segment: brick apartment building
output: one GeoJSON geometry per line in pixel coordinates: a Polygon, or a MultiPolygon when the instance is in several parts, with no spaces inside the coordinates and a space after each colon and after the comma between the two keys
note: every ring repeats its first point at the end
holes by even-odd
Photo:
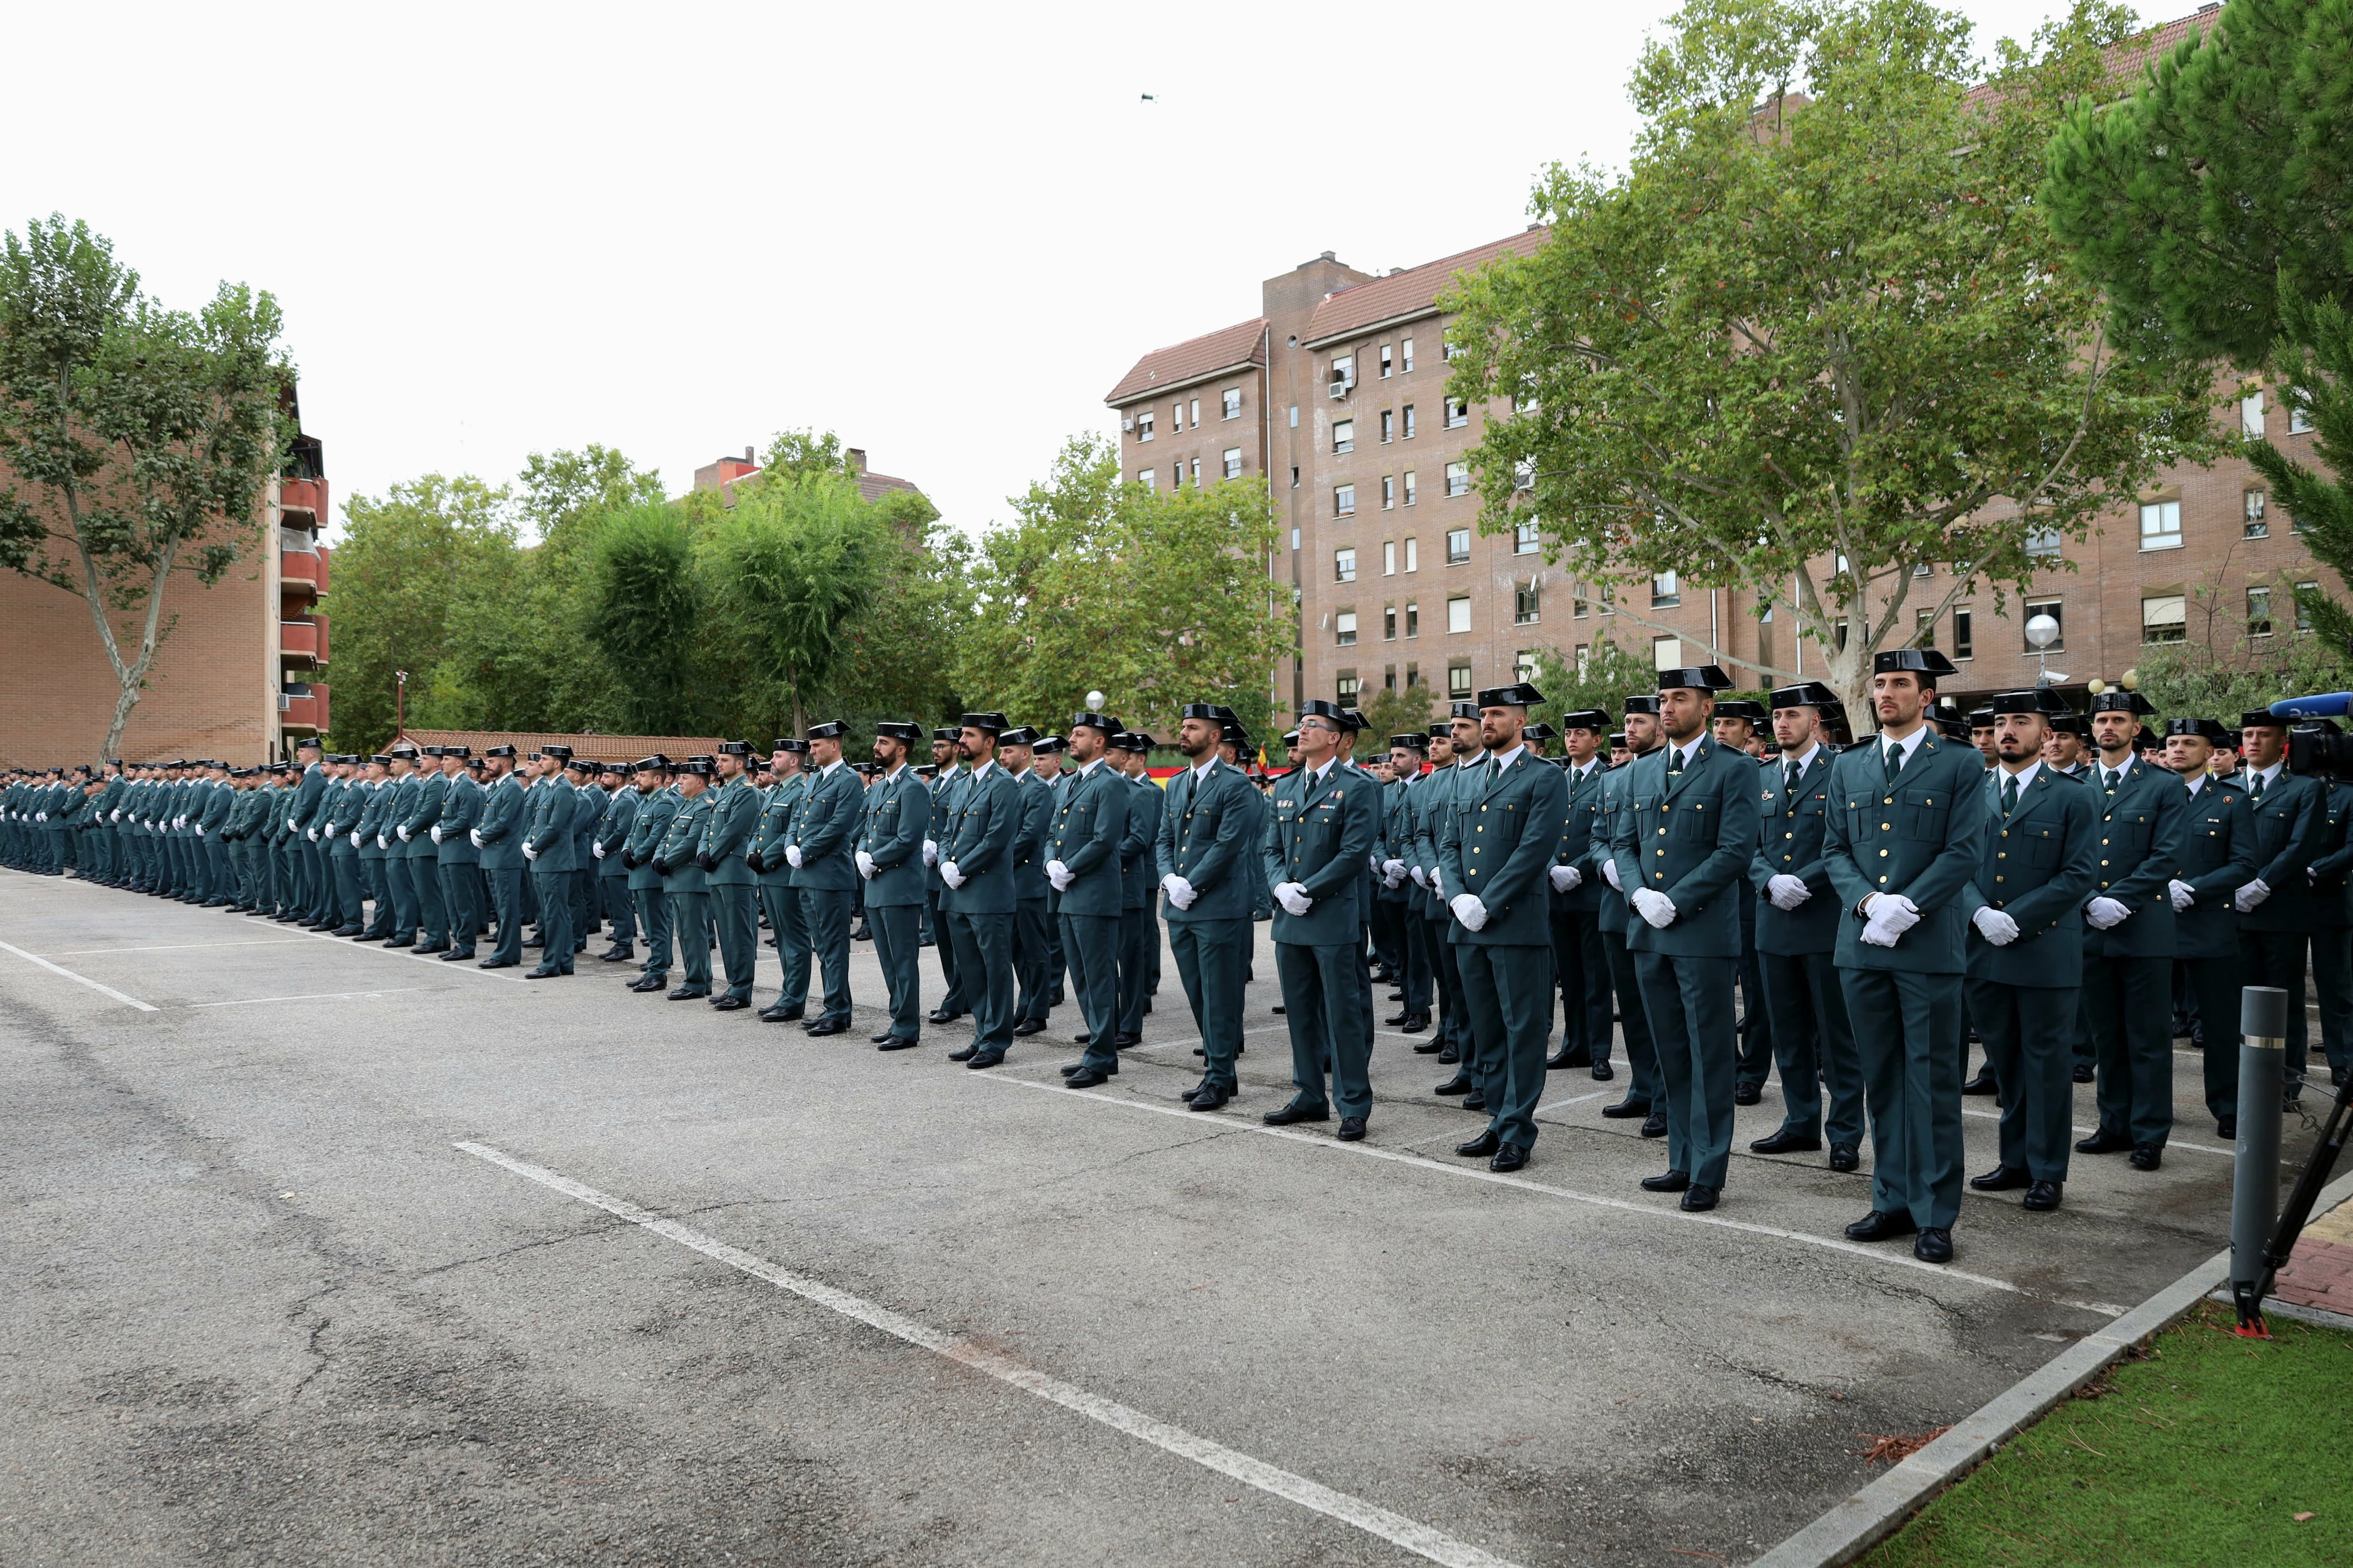
{"type": "MultiPolygon", "coordinates": [[[[289,756],[300,739],[328,728],[330,691],[321,676],[330,655],[330,624],[320,605],[329,591],[329,550],[319,542],[330,512],[322,445],[315,437],[298,435],[292,458],[264,496],[258,539],[222,580],[207,589],[186,573],[176,574],[164,596],[164,615],[173,621],[119,748],[125,759],[218,758],[241,765],[289,756]]],[[[0,669],[5,669],[9,700],[0,706],[0,763],[31,764],[97,763],[112,717],[119,688],[83,596],[12,572],[0,572],[0,669]]],[[[137,631],[118,622],[118,635],[135,654],[137,631]]],[[[287,411],[299,426],[299,408],[290,392],[287,411]]]]}
{"type": "MultiPolygon", "coordinates": [[[[1611,611],[1593,586],[1566,580],[1532,531],[1510,538],[1482,534],[1469,453],[1502,405],[1457,405],[1446,396],[1448,315],[1437,303],[1459,275],[1544,244],[1547,231],[1535,227],[1421,266],[1377,276],[1345,266],[1329,251],[1263,283],[1260,316],[1143,355],[1105,397],[1119,419],[1123,470],[1130,481],[1157,486],[1262,474],[1287,518],[1290,578],[1299,594],[1302,646],[1291,669],[1273,672],[1277,708],[1314,696],[1354,704],[1382,689],[1426,684],[1440,700],[1514,679],[1537,647],[1555,647],[1570,659],[1605,637],[1667,668],[1722,654],[1818,675],[1786,620],[1757,619],[1753,594],[1687,587],[1670,573],[1618,601],[1655,627],[1611,611]]],[[[2324,578],[2251,467],[2234,458],[2169,472],[2140,497],[2114,510],[2082,546],[2051,541],[2051,569],[1999,609],[1989,588],[1925,621],[1952,585],[1948,567],[1922,567],[1903,613],[1964,672],[1950,695],[1959,700],[2034,681],[2039,666],[2021,628],[2038,612],[2061,623],[2047,665],[2064,689],[2119,679],[2147,645],[2211,636],[2220,647],[2295,636],[2293,587],[2324,578]]],[[[2255,396],[2230,416],[2308,462],[2310,436],[2274,395],[2255,396]]],[[[2165,25],[2135,47],[2128,66],[2178,39],[2200,16],[2165,25]]],[[[1743,687],[1767,684],[1753,669],[1731,669],[1743,687]]]]}
{"type": "MultiPolygon", "coordinates": [[[[727,455],[698,468],[693,475],[693,490],[720,489],[724,506],[733,508],[735,499],[735,484],[740,480],[758,478],[765,470],[753,447],[747,445],[741,458],[727,455]]],[[[913,481],[871,471],[868,467],[865,448],[849,447],[842,455],[863,500],[871,503],[894,491],[921,492],[913,481]]]]}

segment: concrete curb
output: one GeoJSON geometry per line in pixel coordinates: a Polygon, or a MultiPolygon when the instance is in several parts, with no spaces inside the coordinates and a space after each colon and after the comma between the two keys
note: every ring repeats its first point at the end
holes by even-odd
{"type": "MultiPolygon", "coordinates": [[[[2121,1317],[2080,1340],[1947,1432],[1752,1562],[1751,1568],[1836,1568],[1852,1563],[1909,1520],[1912,1515],[1999,1448],[2001,1444],[2115,1363],[2130,1349],[2183,1316],[2218,1287],[2228,1288],[2230,1252],[2226,1248],[2121,1317]]],[[[2353,1174],[2330,1184],[2314,1207],[2317,1215],[2353,1197],[2353,1174]]]]}

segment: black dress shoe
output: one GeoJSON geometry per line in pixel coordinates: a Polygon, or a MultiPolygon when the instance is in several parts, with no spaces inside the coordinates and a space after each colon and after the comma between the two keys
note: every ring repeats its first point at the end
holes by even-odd
{"type": "Polygon", "coordinates": [[[1189,1109],[1196,1111],[1212,1111],[1228,1103],[1231,1097],[1230,1092],[1221,1086],[1205,1083],[1184,1096],[1189,1109]]]}
{"type": "Polygon", "coordinates": [[[415,950],[417,956],[423,956],[441,953],[448,951],[447,943],[430,946],[419,946],[415,950]]]}
{"type": "Polygon", "coordinates": [[[1343,1116],[1340,1121],[1335,1135],[1337,1140],[1343,1142],[1363,1141],[1366,1135],[1366,1118],[1363,1116],[1343,1116]]]}
{"type": "Polygon", "coordinates": [[[1737,1106],[1752,1106],[1760,1103],[1762,1096],[1762,1084],[1737,1083],[1734,1092],[1734,1103],[1737,1106]]]}
{"type": "Polygon", "coordinates": [[[709,989],[693,989],[682,984],[669,993],[666,999],[675,1001],[707,998],[710,994],[709,989]]]}
{"type": "Polygon", "coordinates": [[[1092,1041],[1092,1031],[1082,1031],[1074,1037],[1074,1043],[1083,1047],[1091,1045],[1092,1041]]]}
{"type": "Polygon", "coordinates": [[[1669,1131],[1668,1120],[1663,1112],[1654,1110],[1646,1116],[1639,1130],[1641,1136],[1647,1139],[1665,1138],[1669,1131]]]}
{"type": "Polygon", "coordinates": [[[2218,1118],[2216,1125],[2216,1135],[2221,1138],[2235,1140],[2236,1129],[2234,1115],[2218,1118]]]}
{"type": "Polygon", "coordinates": [[[1651,1108],[1649,1100],[1630,1095],[1624,1099],[1602,1108],[1601,1114],[1608,1119],[1628,1119],[1649,1116],[1651,1108]]]}
{"type": "Polygon", "coordinates": [[[459,949],[452,949],[440,954],[440,961],[447,963],[450,962],[470,961],[475,958],[475,950],[471,946],[459,949]]]}
{"type": "Polygon", "coordinates": [[[2162,1146],[2154,1144],[2140,1144],[2134,1147],[2129,1157],[2129,1163],[2135,1169],[2147,1172],[2158,1170],[2161,1166],[2162,1155],[2162,1146]]]}
{"type": "Polygon", "coordinates": [[[1590,1051],[1564,1047],[1561,1050],[1547,1058],[1545,1063],[1546,1070],[1561,1070],[1576,1067],[1590,1065],[1590,1051]]]}
{"type": "Polygon", "coordinates": [[[965,1016],[962,1011],[953,1011],[944,1007],[937,1008],[928,1016],[928,1021],[936,1024],[944,1024],[952,1022],[965,1016]]]}
{"type": "Polygon", "coordinates": [[[892,1037],[889,1032],[885,1032],[870,1037],[870,1043],[880,1044],[892,1037]]]}
{"type": "Polygon", "coordinates": [[[886,1036],[877,1042],[879,1051],[896,1051],[913,1047],[921,1042],[915,1037],[902,1037],[892,1036],[886,1036]]]}
{"type": "Polygon", "coordinates": [[[1955,1255],[1949,1229],[1942,1226],[1923,1227],[1915,1238],[1914,1251],[1915,1258],[1923,1261],[1936,1264],[1949,1263],[1955,1255]]]}
{"type": "Polygon", "coordinates": [[[2025,1209],[2033,1212],[2048,1212],[2057,1209],[2061,1205],[2063,1188],[2061,1183],[2038,1180],[2031,1183],[2021,1205],[2025,1209]]]}
{"type": "Polygon", "coordinates": [[[821,1018],[807,1025],[806,1032],[810,1037],[821,1037],[849,1031],[849,1025],[844,1020],[821,1018]]]}
{"type": "Polygon", "coordinates": [[[977,1046],[969,1046],[946,1054],[946,1059],[955,1062],[963,1062],[970,1060],[979,1054],[977,1046]]]}
{"type": "Polygon", "coordinates": [[[2095,1076],[2094,1068],[2091,1064],[2079,1062],[2072,1068],[2072,1081],[2079,1084],[2094,1082],[2095,1076]]]}
{"type": "Polygon", "coordinates": [[[1435,1058],[1440,1065],[1455,1065],[1462,1059],[1455,1046],[1449,1045],[1440,1050],[1435,1058]]]}
{"type": "Polygon", "coordinates": [[[1045,1020],[1037,1018],[1025,1018],[1017,1023],[1011,1029],[1012,1035],[1018,1037],[1029,1036],[1041,1032],[1046,1026],[1045,1020]]]}
{"type": "Polygon", "coordinates": [[[1749,1146],[1751,1152],[1768,1154],[1801,1152],[1818,1152],[1822,1146],[1819,1137],[1796,1133],[1785,1128],[1772,1134],[1753,1141],[1749,1146]]]}
{"type": "Polygon", "coordinates": [[[1121,1033],[1113,1035],[1113,1046],[1114,1049],[1125,1049],[1141,1044],[1140,1034],[1133,1033],[1121,1033]]]}
{"type": "MultiPolygon", "coordinates": [[[[1058,1069],[1061,1077],[1067,1079],[1078,1073],[1085,1064],[1080,1063],[1064,1066],[1058,1069]]],[[[1118,1068],[1115,1061],[1108,1067],[1103,1069],[1108,1077],[1118,1077],[1118,1068]]]]}
{"type": "Polygon", "coordinates": [[[667,977],[647,975],[628,984],[628,989],[634,993],[657,993],[664,991],[669,984],[667,977]]]}
{"type": "Polygon", "coordinates": [[[1406,1034],[1417,1034],[1429,1027],[1430,1020],[1428,1014],[1410,1015],[1400,1026],[1400,1032],[1406,1034]]]}
{"type": "Polygon", "coordinates": [[[1383,1019],[1384,1026],[1394,1028],[1406,1023],[1411,1016],[1409,1012],[1402,1011],[1383,1019]]]}
{"type": "Polygon", "coordinates": [[[1487,1110],[1487,1104],[1482,1092],[1475,1089],[1463,1096],[1461,1108],[1468,1111],[1482,1112],[1487,1110]]]}
{"type": "Polygon", "coordinates": [[[1594,1062],[1590,1068],[1590,1078],[1597,1081],[1609,1081],[1615,1079],[1615,1070],[1610,1063],[1605,1060],[1594,1062]]]}
{"type": "Polygon", "coordinates": [[[1468,1094],[1472,1088],[1472,1080],[1467,1073],[1458,1073],[1454,1077],[1434,1088],[1433,1093],[1441,1096],[1449,1096],[1460,1094],[1468,1094]]]}
{"type": "Polygon", "coordinates": [[[1475,1138],[1456,1145],[1454,1152],[1458,1156],[1468,1158],[1486,1157],[1494,1154],[1502,1143],[1498,1135],[1492,1128],[1483,1131],[1475,1138]]]}
{"type": "Polygon", "coordinates": [[[1641,1179],[1640,1185],[1643,1190],[1661,1193],[1683,1192],[1691,1184],[1687,1172],[1671,1169],[1663,1173],[1641,1179]]]}
{"type": "Polygon", "coordinates": [[[1692,1183],[1683,1194],[1680,1205],[1682,1209],[1691,1212],[1705,1212],[1713,1209],[1718,1205],[1719,1192],[1716,1187],[1704,1184],[1692,1183]]]}
{"type": "Polygon", "coordinates": [[[1264,1113],[1262,1120],[1269,1125],[1281,1126],[1310,1121],[1320,1122],[1329,1120],[1328,1107],[1305,1108],[1295,1099],[1281,1108],[1264,1113]]]}
{"type": "Polygon", "coordinates": [[[1862,1242],[1874,1242],[1914,1234],[1918,1229],[1910,1214],[1897,1214],[1873,1209],[1862,1219],[1844,1227],[1844,1234],[1851,1239],[1862,1242]]]}
{"type": "Polygon", "coordinates": [[[1271,1012],[1276,1015],[1281,1016],[1285,1014],[1285,1009],[1283,1005],[1280,1004],[1276,1004],[1271,1007],[1271,1012]]]}
{"type": "Polygon", "coordinates": [[[412,949],[416,944],[411,941],[406,941],[396,939],[388,939],[382,944],[385,949],[393,951],[403,951],[412,949]]]}
{"type": "Polygon", "coordinates": [[[772,1005],[774,1015],[774,1022],[792,1022],[804,1020],[806,1016],[804,1007],[798,1006],[786,1006],[781,1002],[772,1005]]]}
{"type": "Polygon", "coordinates": [[[1415,1054],[1430,1055],[1442,1051],[1445,1047],[1443,1037],[1434,1037],[1430,1039],[1417,1043],[1410,1047],[1415,1054]]]}
{"type": "Polygon", "coordinates": [[[2093,1135],[2075,1143],[2074,1148],[2077,1152],[2087,1154],[2101,1154],[2127,1151],[2134,1147],[2129,1136],[2100,1130],[2093,1135]]]}
{"type": "Polygon", "coordinates": [[[729,1012],[744,1009],[750,1006],[748,1000],[731,994],[723,994],[712,999],[712,1005],[715,1012],[729,1012]]]}
{"type": "Polygon", "coordinates": [[[1513,1142],[1505,1142],[1501,1143],[1490,1163],[1490,1171],[1507,1173],[1521,1169],[1527,1163],[1529,1151],[1526,1146],[1513,1142]]]}
{"type": "Polygon", "coordinates": [[[1071,1074],[1067,1080],[1068,1086],[1073,1089],[1085,1089],[1098,1086],[1109,1081],[1109,1075],[1091,1067],[1083,1067],[1071,1074]]]}
{"type": "Polygon", "coordinates": [[[1989,1067],[1962,1086],[1960,1091],[1964,1096],[1990,1096],[1998,1093],[1998,1085],[1989,1067]]]}
{"type": "Polygon", "coordinates": [[[1856,1145],[1842,1143],[1832,1143],[1828,1167],[1836,1173],[1853,1173],[1859,1169],[1859,1150],[1856,1145]]]}
{"type": "Polygon", "coordinates": [[[2029,1172],[2022,1168],[1998,1165],[1994,1169],[1981,1175],[1971,1178],[1968,1184],[1973,1190],[1984,1192],[2001,1192],[2032,1185],[2033,1179],[2029,1172]]]}
{"type": "Polygon", "coordinates": [[[1004,1052],[986,1052],[974,1055],[966,1061],[965,1066],[973,1069],[986,1069],[1002,1064],[1006,1058],[1004,1052]]]}
{"type": "Polygon", "coordinates": [[[492,970],[519,965],[519,960],[493,958],[480,961],[478,967],[482,969],[492,970]]]}
{"type": "Polygon", "coordinates": [[[566,972],[560,969],[542,965],[526,972],[525,979],[533,980],[563,976],[566,972]]]}

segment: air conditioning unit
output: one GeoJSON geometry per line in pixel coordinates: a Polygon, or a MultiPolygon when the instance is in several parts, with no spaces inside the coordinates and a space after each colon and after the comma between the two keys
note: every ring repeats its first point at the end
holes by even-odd
{"type": "Polygon", "coordinates": [[[1131,417],[1126,417],[1122,420],[1121,429],[1124,432],[1132,432],[1134,428],[1134,420],[1131,417]]]}
{"type": "Polygon", "coordinates": [[[1330,382],[1328,389],[1328,396],[1333,399],[1345,398],[1355,384],[1352,378],[1330,382]]]}

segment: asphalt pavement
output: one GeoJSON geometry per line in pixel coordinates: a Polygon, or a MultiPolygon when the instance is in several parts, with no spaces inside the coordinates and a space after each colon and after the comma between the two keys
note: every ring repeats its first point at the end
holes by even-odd
{"type": "MultiPolygon", "coordinates": [[[[1102,1089],[1070,1092],[1054,1069],[1078,1059],[1074,1005],[990,1072],[947,1062],[970,1025],[928,1027],[920,1049],[877,1053],[882,989],[869,944],[853,949],[858,1030],[830,1038],[622,989],[636,969],[583,959],[577,977],[539,984],[59,879],[0,872],[0,1561],[12,1564],[1561,1564],[1745,1562],[1869,1479],[1869,1439],[1945,1426],[2213,1253],[2227,1232],[2229,1152],[2199,1106],[2195,1059],[2176,1056],[2181,1121],[2160,1172],[2078,1155],[2061,1212],[2026,1215],[2010,1194],[1966,1199],[1950,1268],[1840,1235],[1868,1205],[1868,1178],[1744,1148],[1778,1124],[1778,1094],[1746,1110],[1721,1208],[1694,1216],[1635,1184],[1664,1167],[1663,1146],[1599,1113],[1627,1084],[1554,1072],[1531,1164],[1511,1177],[1451,1153],[1483,1122],[1429,1090],[1449,1073],[1385,1028],[1367,1142],[1260,1123],[1289,1094],[1290,1054],[1261,925],[1240,1098],[1219,1113],[1187,1112],[1196,1038],[1171,961],[1142,1045],[1102,1089]]],[[[1970,1115],[1968,1169],[1992,1165],[1993,1121],[1970,1115]]],[[[774,999],[777,960],[762,948],[758,1002],[774,999]]]]}

